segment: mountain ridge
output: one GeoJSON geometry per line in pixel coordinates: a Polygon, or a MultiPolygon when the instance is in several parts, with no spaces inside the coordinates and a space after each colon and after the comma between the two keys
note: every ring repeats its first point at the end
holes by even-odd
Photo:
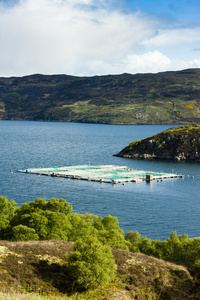
{"type": "Polygon", "coordinates": [[[48,75],[36,74],[19,77],[0,77],[0,120],[20,120],[53,121],[80,122],[89,123],[120,124],[179,124],[200,123],[200,69],[188,69],[180,71],[170,71],[153,74],[149,73],[141,74],[131,74],[125,73],[117,75],[106,75],[87,77],[76,76],[60,74],[61,75],[48,75]]]}

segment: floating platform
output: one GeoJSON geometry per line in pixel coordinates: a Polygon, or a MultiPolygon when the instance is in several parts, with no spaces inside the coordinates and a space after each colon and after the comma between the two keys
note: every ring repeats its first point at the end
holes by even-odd
{"type": "Polygon", "coordinates": [[[177,175],[173,173],[170,174],[166,173],[154,172],[150,171],[134,170],[129,168],[125,166],[107,165],[99,165],[95,166],[87,165],[80,165],[78,166],[52,167],[50,168],[32,168],[24,170],[18,170],[18,172],[30,174],[44,175],[47,176],[75,179],[91,181],[110,183],[114,184],[118,183],[133,182],[142,182],[144,181],[151,182],[154,180],[160,180],[174,178],[183,178],[183,175],[177,175]]]}

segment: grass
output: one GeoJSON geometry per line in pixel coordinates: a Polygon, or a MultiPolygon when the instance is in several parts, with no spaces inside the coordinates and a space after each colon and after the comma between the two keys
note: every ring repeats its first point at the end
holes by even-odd
{"type": "Polygon", "coordinates": [[[115,106],[111,105],[101,106],[90,105],[84,106],[75,106],[73,110],[77,118],[89,120],[89,118],[93,118],[97,120],[102,120],[113,123],[121,123],[128,124],[137,122],[138,123],[151,122],[155,120],[155,114],[158,118],[157,122],[162,122],[166,120],[167,123],[167,116],[171,113],[170,111],[166,114],[168,108],[166,104],[160,104],[155,107],[153,104],[149,103],[145,107],[141,104],[135,104],[119,105],[115,106]]]}
{"type": "Polygon", "coordinates": [[[19,292],[12,292],[6,293],[0,292],[0,299],[5,300],[72,300],[72,298],[64,295],[63,296],[53,295],[44,296],[34,293],[25,293],[23,294],[19,292]]]}
{"type": "Polygon", "coordinates": [[[175,127],[167,130],[163,133],[168,134],[173,134],[180,135],[189,134],[191,136],[197,137],[199,136],[200,126],[200,125],[196,124],[192,125],[187,125],[179,127],[175,127]]]}
{"type": "Polygon", "coordinates": [[[189,104],[184,104],[185,102],[181,100],[179,104],[174,104],[170,101],[160,101],[156,101],[148,102],[144,107],[144,104],[140,103],[139,104],[135,103],[116,105],[107,105],[103,106],[93,105],[83,105],[79,106],[75,105],[71,107],[72,111],[76,114],[76,118],[80,118],[80,120],[88,120],[93,118],[97,120],[103,120],[114,124],[117,123],[129,124],[140,123],[167,123],[187,118],[200,117],[197,113],[200,108],[192,101],[187,102],[189,104]]]}

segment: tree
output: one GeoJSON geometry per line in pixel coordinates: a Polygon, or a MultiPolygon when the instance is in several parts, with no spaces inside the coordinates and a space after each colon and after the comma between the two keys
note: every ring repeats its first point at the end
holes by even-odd
{"type": "Polygon", "coordinates": [[[12,238],[13,241],[21,241],[38,240],[39,238],[37,234],[36,234],[34,229],[23,225],[17,225],[11,230],[13,231],[12,238]]]}
{"type": "Polygon", "coordinates": [[[154,248],[153,250],[153,245],[152,241],[148,238],[146,237],[142,237],[140,242],[139,244],[139,248],[140,252],[141,252],[147,255],[152,255],[154,248]]]}
{"type": "Polygon", "coordinates": [[[64,213],[58,211],[54,212],[46,211],[44,214],[45,216],[48,220],[47,233],[46,238],[49,239],[55,239],[68,240],[69,238],[69,233],[71,229],[72,225],[71,224],[68,216],[64,213]]]}
{"type": "Polygon", "coordinates": [[[99,242],[97,238],[93,237],[88,239],[87,244],[80,240],[76,243],[74,247],[74,251],[70,254],[69,259],[69,268],[74,279],[75,283],[78,287],[82,289],[86,289],[100,285],[104,283],[109,282],[115,277],[116,266],[110,246],[103,245],[99,242]]]}
{"type": "Polygon", "coordinates": [[[48,210],[52,212],[57,212],[62,213],[67,216],[69,216],[72,212],[72,207],[68,202],[67,203],[65,199],[61,198],[62,199],[51,198],[47,203],[45,209],[48,210]]]}
{"type": "Polygon", "coordinates": [[[99,228],[98,233],[98,238],[102,244],[109,245],[112,247],[121,249],[128,250],[129,242],[126,241],[124,237],[124,231],[120,228],[118,224],[119,224],[117,217],[114,217],[110,215],[108,215],[103,218],[98,218],[94,224],[95,228],[99,228]]]}
{"type": "Polygon", "coordinates": [[[41,240],[42,240],[46,239],[48,231],[48,218],[47,218],[42,210],[36,210],[34,211],[28,215],[29,214],[23,215],[22,214],[21,223],[22,224],[31,228],[33,228],[38,235],[40,239],[41,240]]]}
{"type": "Polygon", "coordinates": [[[119,224],[117,217],[114,217],[110,215],[105,216],[102,220],[102,224],[103,223],[105,229],[108,230],[117,230],[122,233],[124,232],[122,231],[124,230],[120,229],[119,224]]]}
{"type": "Polygon", "coordinates": [[[129,233],[128,231],[125,237],[126,241],[129,241],[131,245],[129,247],[130,251],[135,252],[140,252],[139,245],[141,241],[142,238],[141,237],[140,233],[137,231],[130,231],[129,233]]]}
{"type": "Polygon", "coordinates": [[[167,244],[167,248],[169,255],[170,256],[166,259],[168,260],[176,263],[180,263],[181,261],[181,248],[181,243],[176,232],[174,231],[173,231],[168,239],[166,240],[167,244]]]}
{"type": "Polygon", "coordinates": [[[4,238],[5,230],[9,227],[10,223],[10,222],[14,216],[15,215],[16,207],[14,207],[18,204],[13,200],[9,201],[5,196],[1,196],[0,199],[0,238],[2,239],[4,238]]]}
{"type": "Polygon", "coordinates": [[[82,215],[75,213],[73,213],[70,217],[71,229],[70,227],[69,236],[69,240],[71,241],[75,241],[79,239],[84,240],[82,241],[87,241],[88,238],[92,236],[96,236],[97,234],[97,230],[93,225],[93,220],[86,215],[82,215]]]}
{"type": "Polygon", "coordinates": [[[130,243],[126,241],[122,233],[117,230],[103,230],[98,232],[98,238],[99,240],[102,244],[111,246],[111,247],[125,250],[129,250],[130,243]]]}
{"type": "Polygon", "coordinates": [[[34,229],[35,233],[39,236],[39,240],[52,239],[58,239],[67,240],[69,231],[71,227],[71,224],[69,220],[69,217],[72,211],[72,207],[66,200],[53,198],[48,201],[48,203],[45,199],[39,198],[34,201],[27,203],[23,203],[21,207],[17,211],[16,215],[13,219],[11,224],[13,228],[14,227],[21,224],[22,225],[34,229]]]}

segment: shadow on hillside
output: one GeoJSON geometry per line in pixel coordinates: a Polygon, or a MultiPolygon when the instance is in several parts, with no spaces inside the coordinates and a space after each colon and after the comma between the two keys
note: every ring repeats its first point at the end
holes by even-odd
{"type": "Polygon", "coordinates": [[[35,272],[38,278],[39,278],[46,284],[44,285],[48,285],[50,289],[55,290],[55,288],[58,292],[63,293],[71,294],[73,291],[73,279],[70,275],[68,267],[65,265],[60,265],[56,263],[49,264],[49,262],[45,260],[42,260],[38,263],[32,263],[32,265],[35,269],[35,272]]]}

